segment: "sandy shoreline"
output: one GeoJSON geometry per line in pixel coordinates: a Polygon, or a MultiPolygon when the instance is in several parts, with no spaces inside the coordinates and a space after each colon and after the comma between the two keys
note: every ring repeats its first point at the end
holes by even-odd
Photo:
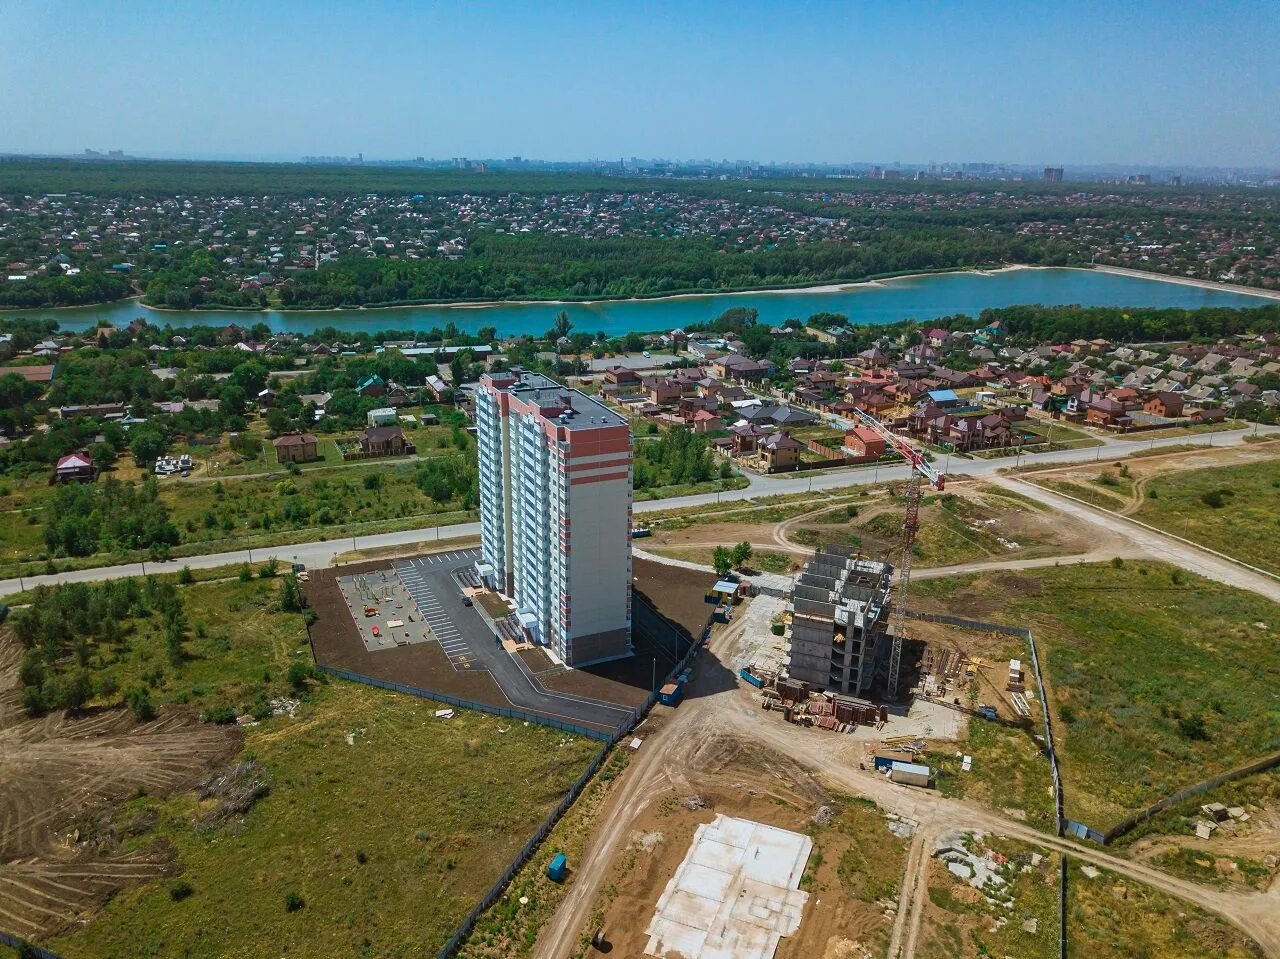
{"type": "Polygon", "coordinates": [[[1268,289],[1187,277],[1181,277],[1129,268],[1095,263],[1092,268],[1098,272],[1160,281],[1204,289],[1256,296],[1267,299],[1280,299],[1280,290],[1268,289]]]}
{"type": "Polygon", "coordinates": [[[1008,264],[992,269],[970,268],[906,274],[878,279],[800,287],[769,288],[702,293],[684,293],[643,297],[605,298],[590,300],[502,300],[401,304],[386,306],[360,306],[317,308],[296,308],[238,309],[227,307],[212,308],[206,311],[195,309],[173,309],[141,303],[141,294],[107,303],[6,311],[16,313],[35,313],[85,310],[118,305],[131,302],[140,309],[156,313],[233,313],[251,316],[269,313],[292,314],[319,314],[354,311],[376,312],[411,309],[434,309],[481,310],[495,307],[526,306],[555,306],[566,307],[658,302],[691,299],[709,299],[749,296],[795,294],[832,294],[864,288],[882,287],[899,281],[964,274],[986,276],[1023,270],[1059,268],[1014,264],[1008,264]]]}

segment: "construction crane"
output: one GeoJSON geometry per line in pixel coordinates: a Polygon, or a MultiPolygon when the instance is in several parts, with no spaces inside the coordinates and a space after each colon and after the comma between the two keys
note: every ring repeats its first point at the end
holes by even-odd
{"type": "Polygon", "coordinates": [[[861,423],[872,430],[911,467],[905,490],[906,510],[903,524],[902,553],[899,568],[898,590],[891,610],[890,625],[892,641],[888,675],[888,693],[891,698],[897,698],[902,647],[905,631],[914,542],[918,528],[923,483],[927,481],[935,490],[944,491],[946,477],[926,461],[924,454],[903,438],[895,434],[876,418],[860,408],[856,408],[853,413],[861,423]]]}

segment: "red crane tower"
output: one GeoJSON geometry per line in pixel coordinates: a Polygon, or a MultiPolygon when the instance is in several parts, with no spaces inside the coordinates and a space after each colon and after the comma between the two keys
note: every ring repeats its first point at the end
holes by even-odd
{"type": "Polygon", "coordinates": [[[913,545],[919,524],[919,509],[922,497],[922,485],[926,479],[935,490],[944,490],[946,477],[926,461],[924,454],[903,438],[895,434],[873,416],[859,408],[854,410],[856,417],[887,443],[911,467],[905,490],[906,509],[903,526],[902,553],[898,569],[899,576],[898,587],[890,618],[892,641],[888,675],[888,693],[891,698],[897,698],[902,647],[905,631],[913,553],[913,545]]]}

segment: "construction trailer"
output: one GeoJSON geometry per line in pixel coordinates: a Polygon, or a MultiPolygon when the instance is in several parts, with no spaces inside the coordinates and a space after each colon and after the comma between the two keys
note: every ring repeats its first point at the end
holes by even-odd
{"type": "Polygon", "coordinates": [[[870,689],[879,663],[887,647],[891,579],[893,568],[890,564],[866,559],[851,548],[830,545],[817,549],[796,580],[789,605],[790,627],[784,664],[787,678],[816,690],[829,690],[846,695],[861,695],[870,689]]]}
{"type": "Polygon", "coordinates": [[[915,786],[929,789],[930,783],[931,771],[929,766],[917,763],[899,762],[893,762],[890,767],[889,780],[895,783],[915,786]]]}

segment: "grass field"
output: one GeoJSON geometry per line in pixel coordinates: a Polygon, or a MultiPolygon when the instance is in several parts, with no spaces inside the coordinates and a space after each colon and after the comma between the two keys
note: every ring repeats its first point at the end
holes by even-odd
{"type": "Polygon", "coordinates": [[[1133,517],[1144,522],[1232,556],[1258,567],[1280,573],[1280,459],[1242,465],[1179,471],[1153,477],[1145,486],[1145,498],[1133,517]]]}
{"type": "Polygon", "coordinates": [[[923,581],[914,589],[922,607],[1031,627],[1042,650],[1062,759],[1067,815],[1104,831],[1133,811],[1188,784],[1280,748],[1280,707],[1273,693],[1280,673],[1280,649],[1272,639],[1280,624],[1280,607],[1249,593],[1215,584],[1163,563],[1086,565],[923,581]]]}
{"type": "MultiPolygon", "coordinates": [[[[117,642],[91,640],[86,665],[93,677],[96,704],[117,706],[124,691],[144,687],[153,705],[184,704],[213,712],[229,707],[239,714],[266,709],[270,699],[293,693],[285,677],[291,663],[302,660],[310,664],[307,635],[302,616],[279,611],[280,578],[231,579],[178,587],[187,624],[181,665],[175,666],[168,656],[162,618],[154,614],[119,622],[120,638],[117,642]]],[[[75,663],[70,658],[59,661],[58,669],[71,669],[75,663]]]]}
{"type": "Polygon", "coordinates": [[[1050,764],[1029,731],[1006,727],[983,719],[970,718],[968,728],[968,738],[952,750],[930,752],[924,761],[934,769],[936,787],[943,796],[971,799],[991,807],[1006,810],[1036,827],[1052,831],[1057,827],[1050,764]],[[972,770],[963,773],[957,751],[973,756],[972,770]]]}
{"type": "Polygon", "coordinates": [[[1072,959],[1134,959],[1141,956],[1162,959],[1251,959],[1262,954],[1258,947],[1235,929],[1196,907],[1172,898],[1149,887],[1103,870],[1093,879],[1083,874],[1079,862],[1068,862],[1068,956],[1072,959]]]}
{"type": "Polygon", "coordinates": [[[335,684],[316,692],[295,718],[275,717],[247,730],[242,761],[254,762],[253,774],[270,788],[249,810],[218,821],[218,801],[185,794],[160,802],[144,795],[117,811],[121,817],[157,814],[156,826],[133,841],[171,843],[182,875],[121,894],[92,922],[50,944],[54,950],[79,959],[167,956],[204,957],[434,955],[457,923],[585,766],[599,744],[544,728],[461,710],[448,721],[433,718],[433,703],[352,684],[335,684]],[[174,894],[180,882],[190,889],[190,895],[174,894]]]}

